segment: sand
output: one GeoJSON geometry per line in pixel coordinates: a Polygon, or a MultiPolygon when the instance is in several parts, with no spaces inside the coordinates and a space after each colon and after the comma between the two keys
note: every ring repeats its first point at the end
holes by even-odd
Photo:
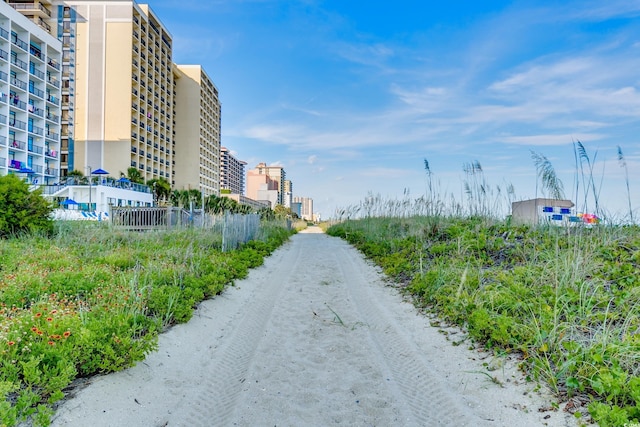
{"type": "Polygon", "coordinates": [[[361,254],[341,240],[324,235],[317,227],[296,235],[244,279],[215,298],[202,303],[189,323],[173,327],[160,336],[159,349],[130,370],[91,379],[89,386],[76,390],[57,410],[52,426],[332,426],[576,426],[574,418],[566,412],[549,410],[553,398],[534,383],[527,383],[516,367],[517,360],[493,356],[474,347],[459,329],[438,326],[436,320],[418,312],[361,254]]]}

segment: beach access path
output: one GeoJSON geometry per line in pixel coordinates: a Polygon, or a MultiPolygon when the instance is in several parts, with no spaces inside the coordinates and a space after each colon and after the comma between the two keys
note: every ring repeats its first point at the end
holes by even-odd
{"type": "Polygon", "coordinates": [[[571,414],[551,408],[553,399],[541,388],[526,382],[513,359],[495,356],[474,346],[461,330],[440,325],[436,319],[419,313],[371,263],[345,241],[325,235],[315,226],[295,235],[246,277],[214,298],[200,304],[190,323],[174,326],[159,337],[159,349],[130,370],[92,378],[87,386],[76,389],[57,409],[52,425],[89,427],[242,426],[577,426],[571,414]]]}

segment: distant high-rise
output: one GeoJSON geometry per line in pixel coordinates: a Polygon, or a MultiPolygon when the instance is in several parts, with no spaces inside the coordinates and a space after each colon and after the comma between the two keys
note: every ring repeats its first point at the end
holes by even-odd
{"type": "Polygon", "coordinates": [[[305,197],[294,197],[293,200],[294,203],[300,203],[301,207],[301,217],[306,220],[313,221],[313,199],[305,197]]]}
{"type": "Polygon", "coordinates": [[[176,65],[175,118],[175,139],[177,144],[175,156],[175,178],[174,186],[178,189],[198,189],[206,196],[220,194],[221,174],[221,146],[220,142],[221,122],[221,107],[218,90],[209,77],[200,65],[176,65]]]}
{"type": "Polygon", "coordinates": [[[226,147],[221,147],[220,174],[220,186],[221,190],[230,190],[232,194],[236,194],[245,195],[245,168],[246,162],[236,159],[226,147]]]}
{"type": "Polygon", "coordinates": [[[284,180],[283,193],[283,205],[288,208],[291,208],[293,193],[293,184],[291,180],[284,180]]]}
{"type": "Polygon", "coordinates": [[[284,205],[284,188],[286,177],[286,173],[283,167],[279,166],[267,166],[266,163],[260,163],[252,170],[248,171],[247,176],[247,196],[255,200],[263,200],[258,197],[258,192],[263,184],[268,184],[268,189],[272,191],[274,190],[278,193],[275,198],[275,204],[284,205]]]}

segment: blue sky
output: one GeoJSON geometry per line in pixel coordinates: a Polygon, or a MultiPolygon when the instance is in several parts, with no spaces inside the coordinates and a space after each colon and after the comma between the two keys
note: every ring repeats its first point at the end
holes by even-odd
{"type": "Polygon", "coordinates": [[[251,168],[260,162],[283,165],[294,186],[294,195],[310,197],[324,218],[332,216],[337,208],[357,204],[371,193],[387,198],[423,195],[426,187],[425,158],[442,198],[464,200],[465,164],[479,162],[493,198],[513,184],[517,200],[542,195],[531,152],[547,156],[564,185],[566,195],[583,207],[583,184],[575,190],[576,166],[572,142],[581,141],[592,161],[601,205],[618,217],[629,212],[624,170],[618,159],[617,146],[621,147],[629,175],[632,205],[640,211],[640,0],[522,1],[432,1],[256,0],[149,0],[149,4],[174,37],[174,62],[185,64],[202,64],[220,91],[222,103],[222,143],[251,168]]]}

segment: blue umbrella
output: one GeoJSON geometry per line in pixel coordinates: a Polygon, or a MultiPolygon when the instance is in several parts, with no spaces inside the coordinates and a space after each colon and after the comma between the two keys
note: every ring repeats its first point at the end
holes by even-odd
{"type": "Polygon", "coordinates": [[[129,179],[125,177],[120,177],[122,178],[118,179],[118,182],[125,183],[129,183],[130,181],[129,179]]]}
{"type": "Polygon", "coordinates": [[[66,206],[71,205],[78,205],[78,204],[75,200],[71,199],[67,199],[62,202],[61,203],[61,204],[66,206]]]}
{"type": "Polygon", "coordinates": [[[110,173],[100,168],[97,169],[91,172],[92,175],[107,175],[110,173]]]}

